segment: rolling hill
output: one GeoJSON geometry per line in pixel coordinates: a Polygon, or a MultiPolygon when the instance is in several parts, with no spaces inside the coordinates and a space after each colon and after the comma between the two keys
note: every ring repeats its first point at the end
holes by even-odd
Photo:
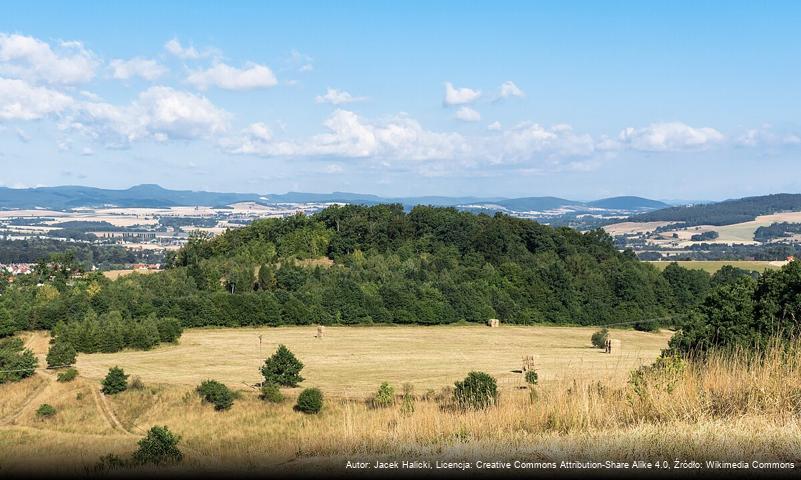
{"type": "Polygon", "coordinates": [[[714,225],[719,226],[735,224],[754,220],[757,216],[789,211],[801,211],[801,194],[780,193],[771,195],[748,197],[707,204],[671,207],[631,216],[628,221],[637,222],[668,221],[685,223],[689,226],[702,225],[714,225]]]}

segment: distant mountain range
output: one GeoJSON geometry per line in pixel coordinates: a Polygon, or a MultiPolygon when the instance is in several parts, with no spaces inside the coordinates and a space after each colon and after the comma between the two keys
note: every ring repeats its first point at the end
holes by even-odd
{"type": "Polygon", "coordinates": [[[571,212],[616,211],[634,213],[669,207],[666,203],[639,197],[629,196],[616,197],[587,202],[577,201],[554,197],[529,197],[521,198],[422,196],[418,197],[382,197],[377,195],[336,192],[323,194],[295,192],[282,194],[228,193],[166,189],[156,185],[138,185],[127,189],[117,190],[78,186],[43,187],[20,189],[0,187],[0,209],[28,209],[37,208],[63,210],[84,207],[145,207],[149,208],[199,205],[216,207],[241,202],[254,202],[262,204],[311,203],[353,203],[362,204],[399,203],[407,207],[420,204],[440,206],[452,206],[463,209],[492,212],[497,211],[538,214],[548,212],[555,214],[571,212]]]}

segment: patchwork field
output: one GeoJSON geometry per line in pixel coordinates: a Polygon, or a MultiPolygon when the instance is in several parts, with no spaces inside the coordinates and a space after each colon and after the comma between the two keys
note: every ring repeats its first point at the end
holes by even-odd
{"type": "Polygon", "coordinates": [[[597,327],[529,327],[505,325],[494,329],[482,326],[327,327],[323,339],[315,339],[316,327],[243,328],[227,329],[193,329],[185,331],[178,345],[160,347],[151,351],[135,351],[106,354],[79,355],[77,366],[83,377],[101,379],[111,367],[117,365],[149,382],[196,385],[208,377],[244,388],[243,382],[253,385],[261,380],[260,368],[265,358],[274,352],[279,344],[286,344],[306,365],[302,373],[306,380],[302,386],[318,386],[329,394],[344,397],[361,397],[374,390],[383,380],[397,384],[412,383],[419,392],[451,385],[472,370],[481,370],[496,376],[502,388],[512,388],[522,383],[521,360],[523,355],[534,355],[542,381],[582,379],[587,380],[622,380],[637,366],[652,362],[666,345],[671,332],[647,333],[616,329],[612,337],[622,339],[622,353],[609,355],[591,347],[590,337],[597,327]],[[263,343],[259,349],[259,335],[263,343]]]}

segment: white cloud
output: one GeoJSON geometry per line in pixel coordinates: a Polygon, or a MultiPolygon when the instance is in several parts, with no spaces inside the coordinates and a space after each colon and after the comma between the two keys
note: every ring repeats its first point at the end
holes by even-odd
{"type": "Polygon", "coordinates": [[[190,45],[185,48],[175,37],[165,43],[164,48],[172,55],[181,59],[188,60],[196,60],[207,57],[218,56],[220,52],[212,48],[207,48],[202,51],[197,50],[194,46],[190,45]]]}
{"type": "Polygon", "coordinates": [[[529,160],[537,156],[558,157],[589,156],[596,150],[592,135],[575,133],[570,125],[561,124],[545,127],[535,123],[524,123],[504,132],[501,145],[497,150],[501,152],[501,162],[519,162],[529,160]]]}
{"type": "Polygon", "coordinates": [[[512,81],[506,81],[501,85],[499,94],[500,98],[517,97],[525,97],[525,93],[512,81]]]}
{"type": "Polygon", "coordinates": [[[314,71],[314,59],[309,55],[302,53],[295,49],[291,50],[289,57],[284,62],[288,69],[296,70],[301,73],[306,73],[314,71]]]}
{"type": "Polygon", "coordinates": [[[459,108],[456,112],[454,116],[456,119],[467,122],[476,122],[480,121],[481,117],[479,112],[467,106],[459,108]]]}
{"type": "Polygon", "coordinates": [[[757,128],[748,130],[735,139],[736,146],[751,147],[777,147],[784,146],[801,145],[801,136],[795,133],[781,132],[777,132],[771,125],[767,124],[757,128]]]}
{"type": "Polygon", "coordinates": [[[93,149],[89,147],[84,147],[81,152],[81,155],[84,156],[91,156],[95,153],[93,149]]]}
{"type": "Polygon", "coordinates": [[[405,115],[398,115],[380,122],[373,122],[366,120],[347,110],[336,110],[325,120],[324,125],[328,131],[299,141],[277,141],[255,142],[252,136],[245,135],[237,139],[230,139],[223,142],[224,148],[235,153],[254,154],[269,157],[291,157],[296,156],[319,157],[371,158],[416,161],[438,159],[448,159],[466,152],[467,145],[463,137],[455,133],[439,133],[427,131],[416,121],[405,115]]]}
{"type": "Polygon", "coordinates": [[[156,80],[167,72],[166,68],[154,60],[138,57],[127,60],[119,59],[115,59],[110,62],[110,66],[113,78],[121,80],[126,80],[137,77],[150,81],[156,80]]]}
{"type": "Polygon", "coordinates": [[[481,95],[480,91],[467,88],[456,88],[449,82],[445,82],[445,96],[443,102],[445,106],[468,104],[473,102],[478,99],[481,95]]]}
{"type": "Polygon", "coordinates": [[[668,122],[666,123],[655,123],[643,128],[626,128],[619,133],[618,140],[625,146],[634,150],[645,151],[674,151],[704,149],[716,144],[722,143],[725,139],[724,135],[712,128],[708,127],[694,128],[680,122],[668,122]]]}
{"type": "Polygon", "coordinates": [[[494,121],[487,126],[487,129],[491,131],[499,131],[503,128],[502,127],[501,123],[498,121],[494,121]]]}
{"type": "Polygon", "coordinates": [[[219,63],[205,70],[194,71],[189,74],[187,81],[203,91],[211,86],[215,86],[227,90],[245,90],[271,87],[277,85],[277,80],[271,69],[263,65],[249,63],[245,68],[241,69],[236,68],[223,63],[219,63]]]}
{"type": "Polygon", "coordinates": [[[319,95],[315,97],[316,103],[329,103],[333,105],[337,105],[351,103],[365,100],[365,97],[354,97],[348,92],[331,88],[327,88],[325,95],[319,95]]]}
{"type": "Polygon", "coordinates": [[[45,87],[32,86],[23,80],[0,78],[0,120],[37,120],[49,115],[61,113],[75,102],[70,96],[45,87]]]}
{"type": "Polygon", "coordinates": [[[77,106],[73,115],[60,125],[63,130],[77,131],[113,147],[126,147],[130,142],[147,139],[163,142],[175,139],[185,139],[208,138],[227,131],[230,114],[216,107],[204,97],[162,86],[154,86],[142,92],[132,104],[126,107],[119,107],[106,103],[86,102],[77,106]]]}
{"type": "Polygon", "coordinates": [[[92,79],[99,63],[94,54],[88,50],[79,42],[60,42],[55,51],[50,44],[30,36],[0,33],[0,74],[36,82],[42,82],[54,84],[76,84],[86,82],[92,79]]]}

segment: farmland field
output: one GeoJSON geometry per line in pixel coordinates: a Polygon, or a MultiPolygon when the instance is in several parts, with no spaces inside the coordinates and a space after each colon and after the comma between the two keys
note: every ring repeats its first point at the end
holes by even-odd
{"type": "MultiPolygon", "coordinates": [[[[781,261],[759,261],[737,260],[715,261],[692,260],[688,261],[676,261],[680,266],[690,269],[699,269],[704,270],[711,274],[716,272],[723,266],[728,265],[747,270],[751,270],[761,272],[771,269],[777,269],[787,262],[781,261]]],[[[649,263],[653,265],[661,271],[665,269],[672,261],[650,261],[649,263]]]]}
{"type": "Polygon", "coordinates": [[[306,380],[304,386],[317,386],[330,394],[345,397],[363,397],[384,381],[400,384],[408,381],[419,391],[438,389],[452,384],[471,370],[481,370],[497,377],[501,388],[513,388],[523,380],[520,372],[522,355],[534,355],[542,381],[582,379],[587,380],[620,380],[626,378],[630,370],[653,360],[666,345],[671,332],[645,333],[627,330],[613,330],[612,337],[621,339],[623,348],[620,354],[607,355],[590,346],[590,337],[597,327],[530,327],[505,325],[494,329],[485,326],[327,327],[323,339],[315,339],[316,327],[300,327],[213,329],[193,329],[185,331],[178,345],[162,346],[152,351],[129,351],[111,354],[81,354],[76,365],[83,376],[93,379],[101,379],[110,367],[117,365],[149,382],[195,385],[209,377],[240,387],[260,381],[260,366],[279,344],[286,344],[306,365],[302,373],[306,380]],[[259,349],[259,335],[263,343],[259,349]]]}

